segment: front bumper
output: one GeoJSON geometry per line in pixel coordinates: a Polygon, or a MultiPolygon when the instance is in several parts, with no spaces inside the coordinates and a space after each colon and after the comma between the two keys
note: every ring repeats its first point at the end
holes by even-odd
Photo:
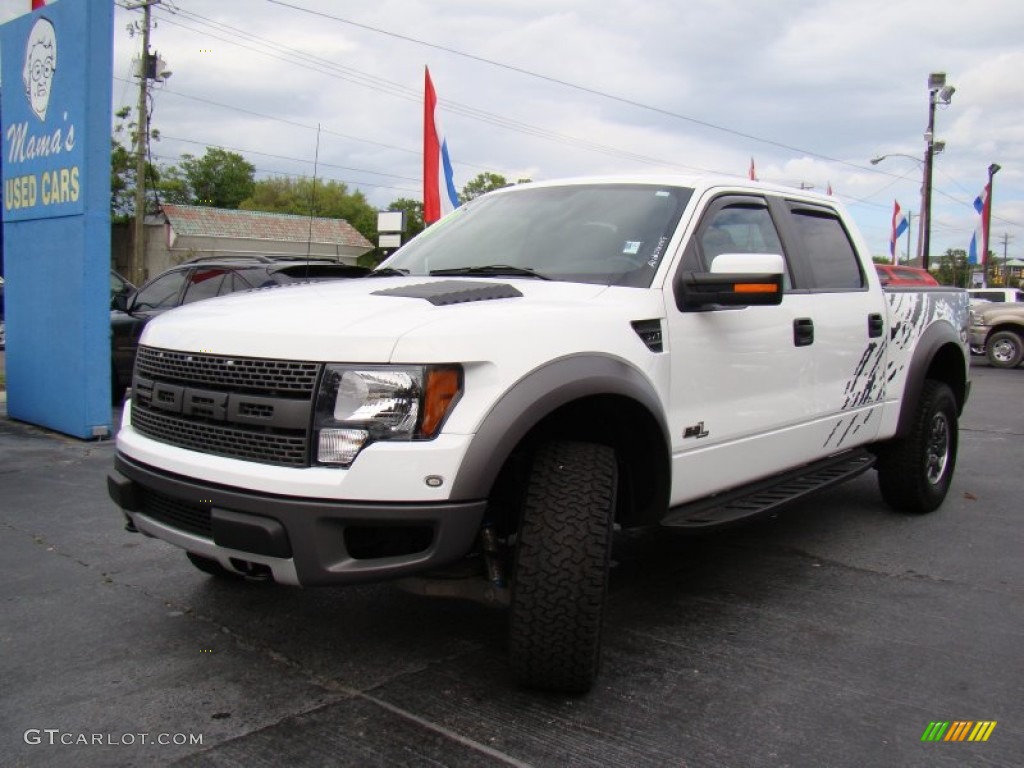
{"type": "Polygon", "coordinates": [[[306,586],[353,583],[382,580],[416,573],[459,559],[473,548],[486,505],[485,501],[417,503],[377,503],[295,498],[213,484],[164,472],[117,453],[114,470],[108,477],[108,492],[138,530],[200,555],[214,559],[231,570],[245,572],[253,564],[267,566],[277,582],[306,586]]]}
{"type": "Polygon", "coordinates": [[[984,349],[988,333],[991,329],[987,326],[971,326],[969,329],[969,334],[970,346],[972,350],[979,349],[984,349]]]}

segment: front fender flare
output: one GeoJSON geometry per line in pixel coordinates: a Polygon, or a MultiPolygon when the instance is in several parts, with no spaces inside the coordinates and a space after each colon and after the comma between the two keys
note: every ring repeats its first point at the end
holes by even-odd
{"type": "Polygon", "coordinates": [[[484,418],[471,443],[454,479],[450,499],[480,499],[488,495],[501,469],[512,452],[524,437],[547,416],[562,406],[585,397],[599,395],[617,395],[630,398],[645,407],[659,424],[667,454],[670,443],[662,403],[650,381],[642,372],[624,360],[607,355],[587,354],[560,358],[532,371],[518,381],[497,401],[484,418]]]}

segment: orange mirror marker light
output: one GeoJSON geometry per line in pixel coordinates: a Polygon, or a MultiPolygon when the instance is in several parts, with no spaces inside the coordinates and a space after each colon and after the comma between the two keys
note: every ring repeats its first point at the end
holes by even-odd
{"type": "Polygon", "coordinates": [[[734,285],[734,293],[777,293],[778,289],[777,285],[773,283],[738,283],[734,285]]]}

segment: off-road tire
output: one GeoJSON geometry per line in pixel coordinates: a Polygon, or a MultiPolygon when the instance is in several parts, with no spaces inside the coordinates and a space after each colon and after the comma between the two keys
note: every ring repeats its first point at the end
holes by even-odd
{"type": "Polygon", "coordinates": [[[607,590],[617,481],[616,458],[613,449],[596,443],[554,442],[542,446],[536,453],[527,485],[517,537],[510,614],[510,661],[519,683],[532,688],[569,693],[583,693],[590,689],[599,668],[602,626],[607,590]]]}
{"type": "Polygon", "coordinates": [[[1019,365],[1024,357],[1024,341],[1019,334],[1013,331],[1005,330],[994,333],[986,340],[986,356],[989,362],[993,367],[1004,368],[1014,368],[1019,365]]]}
{"type": "Polygon", "coordinates": [[[919,514],[933,511],[940,506],[947,494],[954,473],[958,444],[957,404],[951,390],[946,384],[928,379],[924,384],[910,431],[905,437],[891,441],[878,449],[878,482],[883,497],[889,506],[899,511],[919,514]]]}

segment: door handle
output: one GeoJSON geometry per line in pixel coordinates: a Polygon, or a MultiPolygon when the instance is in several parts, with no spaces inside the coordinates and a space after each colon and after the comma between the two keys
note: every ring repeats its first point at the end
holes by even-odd
{"type": "Polygon", "coordinates": [[[868,316],[868,326],[869,338],[877,338],[882,336],[884,331],[884,321],[882,315],[877,313],[873,313],[868,316]]]}
{"type": "Polygon", "coordinates": [[[812,318],[798,318],[793,321],[794,344],[798,347],[808,346],[814,343],[814,328],[812,318]]]}

